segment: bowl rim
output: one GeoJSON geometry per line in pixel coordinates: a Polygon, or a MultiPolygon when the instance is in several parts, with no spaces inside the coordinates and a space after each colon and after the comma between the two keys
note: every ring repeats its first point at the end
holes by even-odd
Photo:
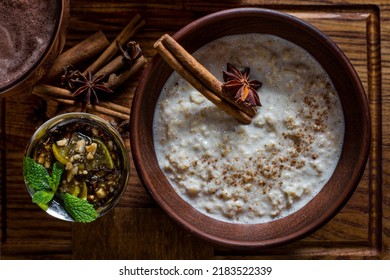
{"type": "MultiPolygon", "coordinates": [[[[142,183],[148,192],[167,215],[187,230],[196,235],[213,243],[235,249],[262,248],[283,245],[300,239],[315,231],[331,220],[347,202],[355,190],[363,174],[369,153],[371,140],[371,124],[370,113],[368,105],[368,99],[366,95],[362,84],[354,68],[342,50],[329,38],[319,30],[310,24],[292,15],[270,9],[256,8],[237,8],[224,10],[207,15],[196,20],[190,23],[171,36],[179,42],[182,41],[188,33],[205,26],[213,22],[224,18],[256,16],[269,17],[277,18],[298,26],[308,32],[315,35],[328,48],[336,55],[340,62],[345,68],[353,84],[356,88],[356,94],[363,109],[362,117],[365,121],[362,131],[364,145],[360,149],[360,156],[354,170],[353,177],[345,187],[342,195],[337,200],[335,207],[331,207],[326,211],[314,222],[300,230],[285,236],[269,240],[235,240],[210,234],[194,226],[180,215],[174,211],[171,207],[158,192],[153,185],[150,175],[146,169],[142,157],[143,151],[139,150],[139,145],[143,139],[139,139],[138,129],[138,125],[141,112],[140,109],[145,87],[148,83],[147,78],[160,63],[164,63],[158,55],[154,56],[145,70],[137,87],[132,106],[130,122],[130,131],[131,149],[135,166],[142,183]]],[[[236,225],[244,228],[254,226],[252,225],[238,224],[236,225]]]]}

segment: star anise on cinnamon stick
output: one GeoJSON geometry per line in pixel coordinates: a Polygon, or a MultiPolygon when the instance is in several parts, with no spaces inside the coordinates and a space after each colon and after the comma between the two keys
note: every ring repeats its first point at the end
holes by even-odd
{"type": "Polygon", "coordinates": [[[60,81],[59,85],[63,88],[68,89],[71,91],[73,91],[75,87],[73,81],[78,79],[80,76],[80,71],[76,70],[73,65],[67,65],[67,66],[63,68],[63,73],[60,77],[60,81]]]}
{"type": "Polygon", "coordinates": [[[74,91],[73,96],[78,96],[82,94],[84,94],[84,102],[88,104],[88,105],[91,104],[91,98],[94,97],[97,104],[98,102],[99,104],[98,93],[99,92],[112,93],[113,91],[109,88],[103,85],[104,74],[96,77],[95,76],[94,77],[90,71],[85,75],[80,72],[79,73],[78,78],[73,80],[72,81],[77,89],[78,90],[74,91]]]}
{"type": "Polygon", "coordinates": [[[142,55],[142,51],[139,45],[139,44],[134,41],[129,41],[126,46],[126,49],[125,49],[117,42],[118,47],[120,51],[122,54],[122,59],[126,67],[131,67],[136,60],[142,55]]]}
{"type": "Polygon", "coordinates": [[[223,78],[225,83],[222,86],[223,92],[228,95],[233,96],[237,102],[241,102],[246,106],[255,108],[262,105],[256,90],[262,86],[262,83],[256,80],[250,80],[249,77],[250,72],[250,68],[247,67],[240,70],[231,64],[229,62],[227,65],[227,71],[223,71],[223,78]]]}

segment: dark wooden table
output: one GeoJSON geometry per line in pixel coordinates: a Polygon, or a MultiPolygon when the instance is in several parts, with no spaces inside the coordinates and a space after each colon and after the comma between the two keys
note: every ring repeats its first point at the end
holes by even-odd
{"type": "MultiPolygon", "coordinates": [[[[114,211],[93,223],[84,225],[64,222],[52,218],[32,203],[23,183],[22,172],[22,158],[27,141],[46,114],[51,116],[72,108],[63,108],[56,103],[48,102],[48,108],[44,107],[41,99],[28,93],[18,96],[0,100],[0,190],[1,205],[0,212],[0,259],[238,259],[333,259],[340,258],[363,259],[390,259],[390,156],[390,113],[389,109],[390,95],[390,1],[375,1],[352,0],[306,1],[278,0],[262,1],[258,0],[200,1],[178,1],[73,0],[71,4],[71,19],[66,49],[100,29],[112,40],[135,14],[139,13],[147,23],[134,37],[140,44],[147,58],[156,54],[151,45],[164,33],[172,34],[188,23],[206,14],[233,7],[260,7],[274,9],[290,13],[309,22],[324,32],[339,45],[350,59],[360,76],[369,99],[372,118],[372,146],[369,161],[362,179],[352,198],[336,217],[322,228],[306,238],[279,248],[246,252],[233,251],[218,247],[194,236],[182,229],[172,221],[157,207],[140,182],[133,164],[130,183],[124,196],[114,211]]],[[[141,72],[129,80],[118,92],[114,102],[131,107],[132,98],[141,72]]],[[[124,137],[129,148],[129,136],[125,132],[124,137]]]]}

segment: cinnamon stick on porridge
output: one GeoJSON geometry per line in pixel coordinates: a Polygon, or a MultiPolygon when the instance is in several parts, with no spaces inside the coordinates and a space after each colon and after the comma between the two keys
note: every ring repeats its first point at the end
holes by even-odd
{"type": "Polygon", "coordinates": [[[235,118],[242,123],[249,124],[252,118],[255,114],[255,110],[251,107],[245,106],[239,103],[223,94],[222,83],[217,79],[182,47],[171,37],[167,34],[165,34],[155,43],[154,47],[168,64],[195,88],[213,103],[227,113],[235,118]]]}

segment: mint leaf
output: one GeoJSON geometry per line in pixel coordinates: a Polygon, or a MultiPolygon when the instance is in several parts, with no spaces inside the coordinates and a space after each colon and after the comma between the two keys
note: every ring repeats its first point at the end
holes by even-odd
{"type": "Polygon", "coordinates": [[[86,223],[94,221],[97,217],[98,215],[92,204],[91,204],[87,201],[74,196],[68,193],[65,193],[62,197],[64,203],[64,207],[66,211],[70,214],[73,219],[78,222],[86,223]]]}
{"type": "Polygon", "coordinates": [[[57,191],[58,187],[60,183],[62,174],[64,169],[64,167],[61,163],[57,162],[55,163],[54,163],[51,177],[49,176],[46,177],[51,188],[53,192],[57,191]]]}
{"type": "Polygon", "coordinates": [[[64,170],[64,165],[59,162],[55,162],[53,166],[52,177],[55,183],[57,189],[59,184],[60,184],[62,174],[64,170]]]}
{"type": "Polygon", "coordinates": [[[38,163],[33,159],[29,157],[24,157],[23,162],[23,174],[26,182],[29,187],[35,192],[32,196],[32,201],[40,206],[42,209],[47,210],[48,206],[47,204],[53,199],[54,195],[57,190],[60,183],[64,167],[61,163],[56,162],[53,166],[52,175],[50,176],[46,168],[42,165],[38,163]]]}
{"type": "Polygon", "coordinates": [[[33,203],[42,204],[46,204],[50,202],[53,198],[54,196],[54,192],[50,191],[39,191],[35,193],[34,193],[32,197],[32,199],[33,203]]]}
{"type": "Polygon", "coordinates": [[[46,176],[48,176],[48,172],[44,166],[35,162],[32,158],[26,157],[24,157],[23,162],[23,174],[27,185],[35,191],[46,190],[51,190],[51,188],[48,181],[47,182],[46,176]]]}

